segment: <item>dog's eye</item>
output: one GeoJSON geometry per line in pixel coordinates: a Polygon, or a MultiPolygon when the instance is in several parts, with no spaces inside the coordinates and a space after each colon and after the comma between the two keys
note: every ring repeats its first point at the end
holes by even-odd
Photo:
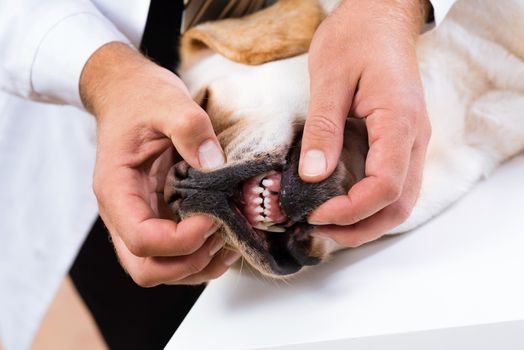
{"type": "Polygon", "coordinates": [[[208,88],[207,87],[204,91],[202,96],[199,102],[200,105],[203,110],[207,111],[208,103],[210,96],[210,92],[208,88]]]}

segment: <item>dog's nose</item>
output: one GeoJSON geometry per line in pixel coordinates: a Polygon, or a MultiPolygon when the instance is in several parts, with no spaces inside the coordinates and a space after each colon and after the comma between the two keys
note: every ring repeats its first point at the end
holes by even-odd
{"type": "Polygon", "coordinates": [[[182,181],[188,178],[188,172],[190,167],[188,163],[184,161],[181,161],[173,166],[170,170],[167,176],[164,191],[164,199],[167,204],[176,212],[180,206],[180,202],[188,196],[187,189],[177,186],[182,181]]]}

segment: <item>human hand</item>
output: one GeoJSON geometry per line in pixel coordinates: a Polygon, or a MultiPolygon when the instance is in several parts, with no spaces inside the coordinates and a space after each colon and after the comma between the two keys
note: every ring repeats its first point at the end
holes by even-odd
{"type": "Polygon", "coordinates": [[[204,216],[194,216],[177,223],[169,218],[169,211],[162,195],[166,175],[179,153],[194,168],[214,168],[224,163],[224,157],[207,115],[191,98],[183,83],[175,75],[151,62],[126,45],[119,43],[110,43],[97,50],[87,63],[81,76],[80,89],[83,101],[87,109],[95,115],[97,120],[97,151],[93,187],[98,202],[100,214],[109,231],[121,263],[137,284],[147,287],[163,283],[170,284],[198,284],[219,276],[239,257],[239,253],[223,250],[224,241],[221,237],[213,235],[217,228],[212,219],[204,216]]]}
{"type": "Polygon", "coordinates": [[[325,179],[332,173],[338,162],[343,141],[343,131],[348,112],[357,117],[367,119],[369,150],[365,166],[366,177],[351,188],[347,195],[333,198],[321,206],[310,215],[309,222],[320,225],[335,224],[317,228],[317,235],[329,237],[344,246],[355,247],[378,238],[407,219],[417,199],[420,188],[425,154],[431,131],[427,115],[416,56],[415,43],[429,8],[426,0],[355,0],[343,2],[317,29],[309,50],[309,62],[311,99],[303,137],[299,175],[304,181],[315,182],[325,179]]]}

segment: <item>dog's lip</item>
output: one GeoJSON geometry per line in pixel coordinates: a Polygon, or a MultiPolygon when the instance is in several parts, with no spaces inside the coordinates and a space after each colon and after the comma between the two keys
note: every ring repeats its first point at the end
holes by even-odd
{"type": "MultiPolygon", "coordinates": [[[[272,232],[269,230],[263,230],[251,224],[245,214],[240,207],[246,203],[243,203],[242,189],[243,187],[241,183],[237,189],[229,198],[230,205],[235,208],[236,215],[241,216],[245,227],[257,244],[250,245],[250,249],[254,250],[261,254],[269,265],[272,273],[276,276],[280,276],[289,275],[297,272],[303,267],[307,265],[314,265],[320,262],[319,258],[307,255],[304,245],[309,244],[310,240],[309,234],[313,226],[304,221],[294,221],[286,217],[286,221],[277,226],[283,228],[284,232],[272,232]]],[[[283,175],[283,166],[278,166],[266,173],[259,174],[254,178],[259,178],[265,174],[277,172],[283,175]]]]}
{"type": "Polygon", "coordinates": [[[310,255],[313,242],[309,232],[314,227],[306,222],[307,213],[314,208],[318,201],[310,196],[311,191],[302,193],[303,189],[299,184],[300,180],[297,170],[300,138],[298,134],[284,157],[280,151],[257,155],[256,159],[250,162],[233,164],[208,173],[191,168],[186,162],[177,163],[170,171],[170,181],[166,183],[170,190],[165,192],[166,202],[173,208],[178,209],[178,214],[181,219],[188,214],[197,213],[210,214],[223,223],[233,243],[237,242],[245,257],[252,264],[261,267],[261,272],[275,277],[287,275],[297,272],[304,266],[318,264],[321,259],[310,255]],[[283,233],[271,233],[252,227],[242,212],[240,202],[242,185],[246,180],[271,171],[282,172],[280,195],[280,204],[283,214],[290,218],[283,233]]]}

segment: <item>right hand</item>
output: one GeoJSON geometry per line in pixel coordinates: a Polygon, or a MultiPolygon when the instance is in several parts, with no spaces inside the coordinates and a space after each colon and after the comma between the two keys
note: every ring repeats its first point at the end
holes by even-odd
{"type": "Polygon", "coordinates": [[[177,223],[169,218],[169,211],[162,195],[166,173],[180,156],[194,168],[214,168],[224,163],[224,156],[207,115],[192,99],[182,81],[171,72],[153,63],[126,45],[119,43],[109,43],[97,50],[85,65],[80,81],[80,90],[84,106],[97,117],[97,151],[93,187],[98,202],[100,215],[108,229],[121,263],[137,284],[148,287],[160,284],[198,284],[220,276],[240,256],[237,252],[223,250],[224,239],[212,233],[218,228],[211,218],[204,216],[194,216],[177,223]]]}

